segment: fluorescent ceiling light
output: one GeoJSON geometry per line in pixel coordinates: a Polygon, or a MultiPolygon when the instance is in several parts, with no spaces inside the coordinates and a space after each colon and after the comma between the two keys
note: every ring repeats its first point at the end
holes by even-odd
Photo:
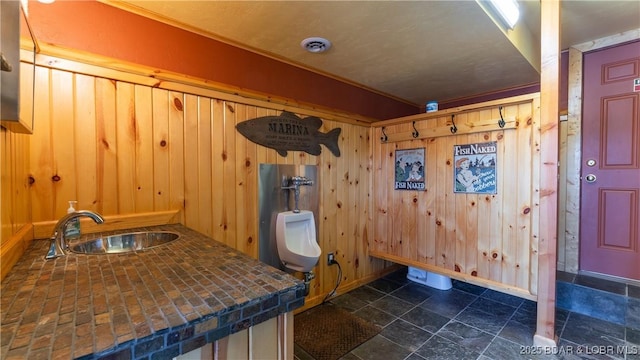
{"type": "Polygon", "coordinates": [[[518,20],[519,16],[519,8],[518,4],[516,0],[488,0],[491,6],[509,28],[513,29],[518,20]]]}

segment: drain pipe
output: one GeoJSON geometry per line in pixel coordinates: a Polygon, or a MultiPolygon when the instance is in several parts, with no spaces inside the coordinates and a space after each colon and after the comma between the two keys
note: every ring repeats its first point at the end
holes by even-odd
{"type": "Polygon", "coordinates": [[[304,278],[305,292],[304,296],[306,297],[309,294],[310,290],[310,284],[311,280],[315,278],[315,274],[312,272],[314,271],[304,272],[304,278]]]}

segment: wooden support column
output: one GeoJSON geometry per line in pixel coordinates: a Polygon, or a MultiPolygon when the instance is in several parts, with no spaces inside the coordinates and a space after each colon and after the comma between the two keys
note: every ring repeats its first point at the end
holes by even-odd
{"type": "Polygon", "coordinates": [[[560,35],[560,4],[558,0],[541,0],[541,68],[540,125],[541,133],[539,146],[541,162],[539,187],[540,195],[540,229],[538,249],[539,255],[537,316],[537,326],[533,341],[535,346],[556,346],[557,342],[555,330],[556,278],[557,244],[557,207],[558,171],[559,83],[560,49],[559,43],[560,35]]]}

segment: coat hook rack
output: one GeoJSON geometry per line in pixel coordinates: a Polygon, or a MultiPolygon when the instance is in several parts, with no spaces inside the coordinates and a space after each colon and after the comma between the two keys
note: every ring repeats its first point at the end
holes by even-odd
{"type": "Polygon", "coordinates": [[[502,106],[499,107],[500,120],[498,120],[498,126],[503,129],[506,123],[503,117],[502,112],[502,106]]]}
{"type": "Polygon", "coordinates": [[[414,131],[412,133],[413,138],[418,138],[419,134],[418,130],[417,130],[415,125],[415,121],[413,121],[413,127],[414,131]]]}
{"type": "Polygon", "coordinates": [[[381,132],[382,130],[383,137],[382,135],[381,140],[382,142],[386,142],[388,141],[388,137],[385,131],[385,127],[382,127],[381,132]]]}
{"type": "Polygon", "coordinates": [[[450,129],[451,133],[454,134],[456,133],[458,129],[457,128],[455,124],[454,117],[455,119],[455,115],[452,115],[451,117],[452,125],[450,129]]]}

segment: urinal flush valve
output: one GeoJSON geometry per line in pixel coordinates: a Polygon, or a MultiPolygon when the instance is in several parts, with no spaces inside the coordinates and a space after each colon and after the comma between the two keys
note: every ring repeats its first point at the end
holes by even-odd
{"type": "Polygon", "coordinates": [[[299,202],[300,186],[309,186],[313,185],[313,181],[307,177],[301,176],[292,176],[289,180],[287,185],[281,187],[281,189],[286,190],[294,190],[294,198],[295,204],[293,212],[298,213],[300,212],[298,204],[299,202]]]}
{"type": "Polygon", "coordinates": [[[305,296],[307,296],[309,294],[310,290],[310,282],[315,278],[315,274],[312,272],[314,271],[304,272],[304,278],[305,292],[305,296]]]}

